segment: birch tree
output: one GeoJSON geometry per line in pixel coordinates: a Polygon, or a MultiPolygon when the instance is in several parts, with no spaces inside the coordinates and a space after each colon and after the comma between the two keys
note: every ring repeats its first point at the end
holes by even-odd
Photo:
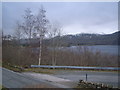
{"type": "Polygon", "coordinates": [[[36,22],[35,27],[38,33],[40,38],[39,37],[40,41],[40,46],[39,57],[39,61],[38,65],[42,64],[41,63],[42,55],[42,40],[44,39],[45,35],[47,32],[47,25],[49,21],[48,20],[46,17],[45,12],[46,14],[46,11],[43,7],[42,5],[41,8],[40,8],[37,16],[36,17],[36,22]]]}

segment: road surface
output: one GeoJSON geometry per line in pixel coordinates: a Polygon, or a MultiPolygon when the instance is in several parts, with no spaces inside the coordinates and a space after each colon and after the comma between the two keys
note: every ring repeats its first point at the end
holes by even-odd
{"type": "Polygon", "coordinates": [[[61,78],[68,79],[74,82],[74,83],[78,83],[80,79],[81,80],[86,80],[86,73],[87,75],[87,80],[88,82],[103,83],[109,85],[111,85],[116,88],[117,87],[119,87],[120,89],[120,84],[118,80],[119,80],[119,77],[118,72],[108,72],[102,71],[104,72],[100,71],[96,72],[98,71],[83,71],[73,70],[75,71],[71,70],[67,70],[65,71],[60,71],[55,73],[54,76],[61,78]]]}
{"type": "Polygon", "coordinates": [[[76,87],[78,84],[79,80],[83,80],[86,81],[86,73],[87,75],[87,80],[88,82],[101,83],[108,85],[112,85],[114,88],[118,88],[116,87],[120,86],[118,82],[118,72],[108,72],[102,71],[104,72],[100,71],[87,71],[71,70],[57,70],[59,71],[55,71],[54,74],[50,75],[42,74],[38,73],[26,72],[23,74],[30,76],[34,78],[40,79],[41,78],[48,81],[53,82],[60,83],[58,84],[63,84],[72,88],[76,87]]]}
{"type": "Polygon", "coordinates": [[[49,89],[49,87],[62,88],[72,88],[76,87],[80,79],[81,80],[86,80],[86,79],[85,75],[87,74],[88,78],[87,76],[87,81],[92,82],[98,83],[102,83],[106,84],[111,85],[114,87],[118,87],[118,73],[116,72],[107,72],[103,71],[105,72],[90,71],[86,71],[70,70],[59,70],[55,72],[56,73],[50,75],[46,74],[36,73],[31,72],[17,73],[3,68],[2,70],[3,82],[2,81],[3,85],[4,86],[8,88],[21,88],[33,85],[43,85],[43,84],[47,86],[49,89]]]}
{"type": "MultiPolygon", "coordinates": [[[[2,83],[4,87],[9,88],[27,88],[31,87],[32,88],[31,86],[35,86],[39,87],[38,86],[40,87],[40,85],[45,86],[42,88],[68,88],[70,87],[64,86],[64,85],[53,82],[50,82],[40,78],[39,79],[35,78],[32,77],[21,73],[14,72],[10,70],[3,68],[2,69],[2,83]]],[[[60,79],[59,77],[58,79],[60,79]]],[[[33,87],[35,88],[37,87],[33,87]]]]}

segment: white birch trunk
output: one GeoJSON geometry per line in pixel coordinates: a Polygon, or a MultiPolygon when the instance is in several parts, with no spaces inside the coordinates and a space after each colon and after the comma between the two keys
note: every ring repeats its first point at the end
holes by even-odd
{"type": "Polygon", "coordinates": [[[42,35],[40,35],[40,46],[39,57],[39,61],[38,65],[42,64],[41,63],[42,51],[42,35]]]}

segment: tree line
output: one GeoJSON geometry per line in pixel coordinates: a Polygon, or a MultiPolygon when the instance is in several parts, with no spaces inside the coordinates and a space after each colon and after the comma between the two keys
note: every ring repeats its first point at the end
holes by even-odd
{"type": "Polygon", "coordinates": [[[84,66],[112,66],[117,67],[118,65],[118,58],[119,56],[104,54],[103,54],[99,51],[93,53],[93,51],[85,47],[84,48],[80,47],[78,47],[79,53],[76,53],[72,51],[68,50],[62,50],[57,47],[59,47],[67,45],[75,45],[72,43],[67,44],[68,41],[69,43],[69,40],[72,40],[72,42],[76,42],[80,44],[78,45],[81,45],[81,41],[78,40],[82,39],[82,41],[87,41],[88,39],[88,37],[87,36],[87,40],[83,40],[82,37],[80,37],[76,39],[72,36],[73,37],[62,36],[62,26],[58,23],[57,22],[51,23],[50,20],[47,19],[46,15],[46,11],[42,5],[40,9],[39,9],[37,14],[33,14],[31,10],[29,8],[25,10],[25,14],[23,16],[23,20],[21,21],[17,21],[16,24],[14,37],[10,41],[11,36],[9,35],[5,37],[4,35],[3,38],[3,43],[2,41],[3,47],[2,53],[3,59],[3,65],[7,63],[7,65],[11,64],[13,65],[17,65],[25,67],[26,66],[30,66],[31,64],[44,65],[65,65],[84,66]],[[29,44],[28,46],[21,46],[20,43],[22,39],[28,39],[26,40],[30,43],[29,44]],[[35,48],[33,48],[31,43],[36,40],[33,38],[37,38],[38,40],[37,47],[35,48]],[[17,45],[16,46],[16,41],[19,44],[17,45]],[[37,53],[35,49],[37,49],[38,52],[37,53]]]}
{"type": "MultiPolygon", "coordinates": [[[[21,21],[16,21],[15,31],[14,33],[14,37],[11,36],[12,35],[4,36],[3,35],[3,40],[4,40],[3,44],[9,43],[9,44],[16,40],[20,45],[20,40],[23,39],[27,39],[29,43],[29,47],[31,47],[32,39],[35,38],[39,38],[39,60],[38,65],[42,64],[41,63],[42,55],[42,48],[44,48],[43,41],[46,38],[52,38],[52,47],[54,48],[53,51],[54,53],[52,53],[54,58],[55,52],[55,47],[59,45],[57,44],[56,46],[54,43],[54,37],[59,36],[61,36],[62,28],[58,22],[51,23],[47,18],[46,15],[46,11],[42,5],[41,6],[39,9],[37,14],[33,14],[33,13],[30,8],[28,8],[26,9],[24,14],[22,18],[24,19],[21,21]],[[11,37],[12,37],[12,41],[11,42],[11,37]]],[[[52,61],[54,65],[55,61],[55,60],[52,61]]]]}

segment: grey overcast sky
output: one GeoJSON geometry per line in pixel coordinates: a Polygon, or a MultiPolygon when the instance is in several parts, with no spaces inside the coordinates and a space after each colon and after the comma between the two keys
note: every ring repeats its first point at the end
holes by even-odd
{"type": "Polygon", "coordinates": [[[26,8],[30,8],[32,10],[33,14],[36,14],[41,5],[43,5],[47,12],[46,11],[47,18],[51,21],[55,21],[59,22],[62,26],[64,33],[69,34],[88,33],[102,33],[107,34],[112,33],[118,31],[118,3],[116,2],[3,2],[2,5],[2,13],[3,29],[5,34],[12,34],[14,30],[15,26],[17,20],[22,20],[22,15],[24,15],[24,11],[26,8]]]}

